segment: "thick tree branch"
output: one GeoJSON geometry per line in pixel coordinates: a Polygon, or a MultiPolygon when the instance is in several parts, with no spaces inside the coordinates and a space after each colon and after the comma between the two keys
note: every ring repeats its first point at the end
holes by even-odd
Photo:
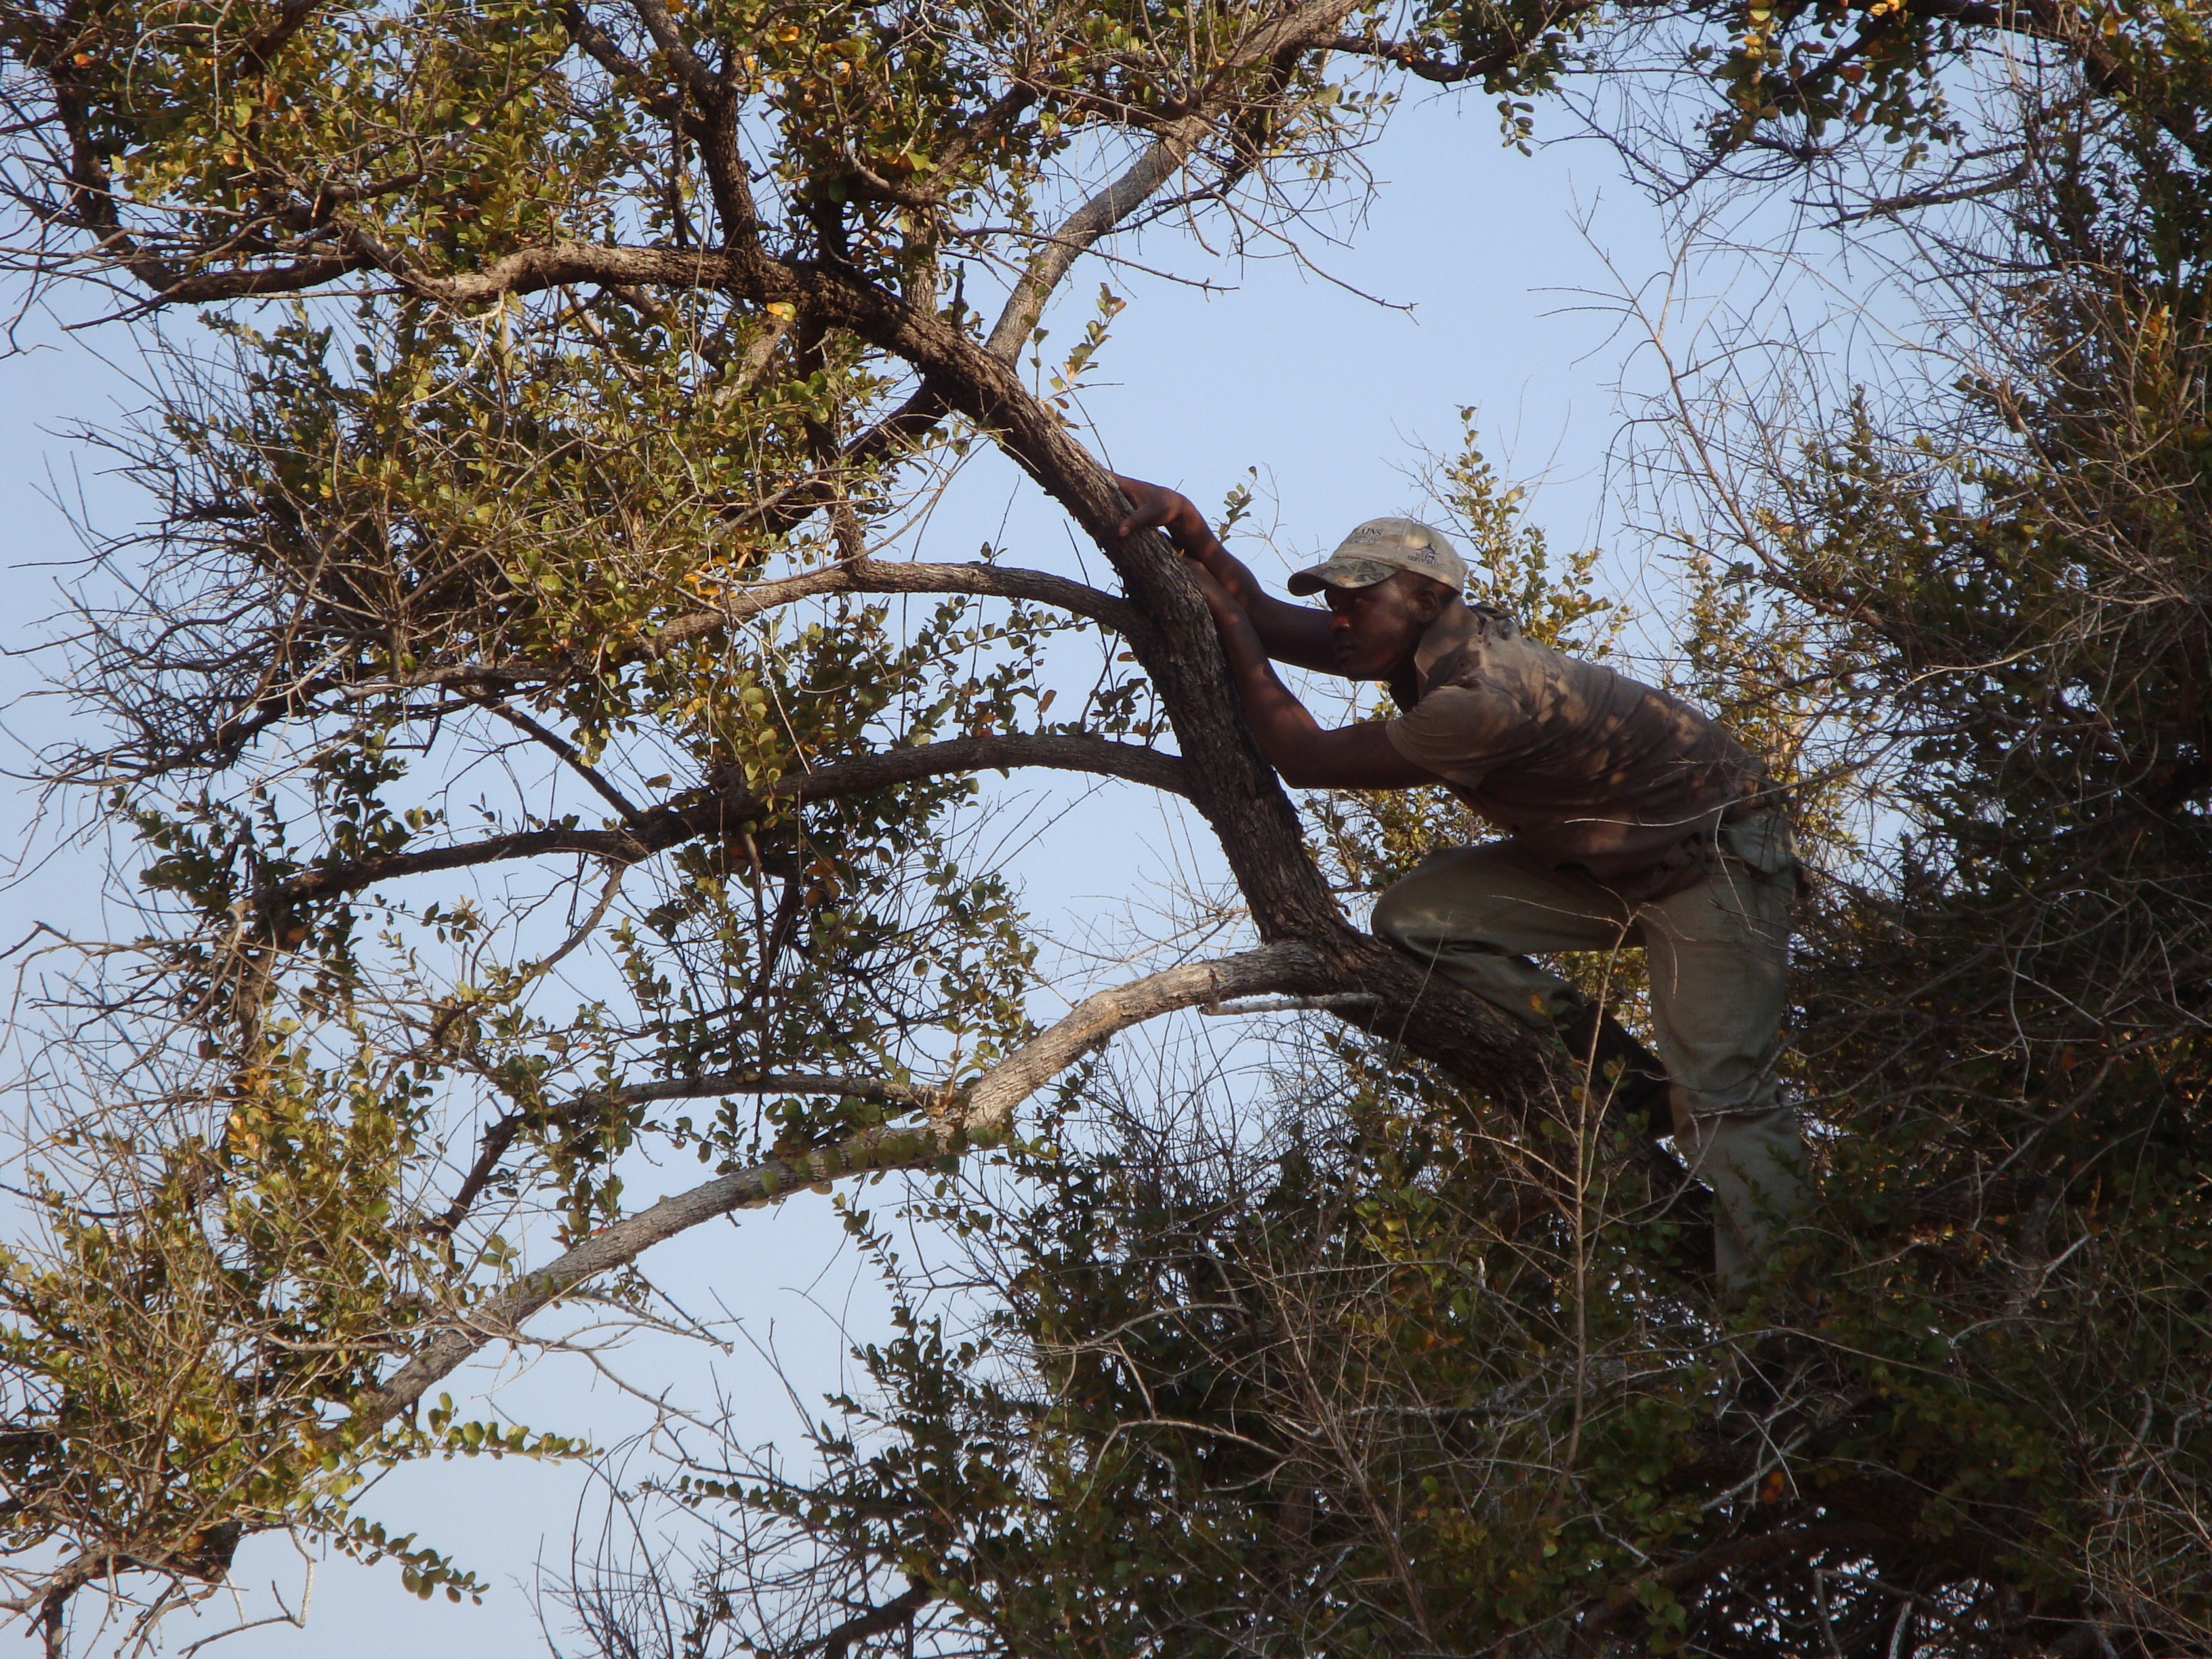
{"type": "Polygon", "coordinates": [[[630,7],[648,31],[659,52],[676,69],[691,95],[702,105],[713,102],[723,90],[718,77],[683,41],[680,26],[660,0],[629,0],[630,7]]]}
{"type": "Polygon", "coordinates": [[[1132,600],[1153,627],[1131,641],[1167,708],[1193,780],[1191,796],[1219,837],[1263,938],[1323,938],[1348,933],[1305,848],[1298,818],[1247,732],[1225,671],[1210,614],[1170,546],[1152,532],[1122,540],[1115,532],[1128,507],[1110,478],[1052,408],[1030,392],[1011,365],[985,349],[951,319],[908,306],[893,297],[814,274],[816,304],[829,319],[915,364],[962,413],[996,434],[1002,448],[1065,508],[1114,563],[1132,600]]]}
{"type": "Polygon", "coordinates": [[[730,289],[762,300],[796,301],[803,293],[792,272],[773,260],[726,250],[667,248],[559,241],[517,250],[477,270],[440,278],[422,270],[408,257],[357,228],[351,237],[362,253],[415,294],[447,305],[465,308],[482,306],[507,295],[525,295],[565,284],[640,285],[730,289]]]}
{"type": "MultiPolygon", "coordinates": [[[[817,1073],[729,1073],[665,1080],[578,1094],[544,1115],[574,1124],[596,1116],[608,1109],[657,1101],[708,1098],[742,1094],[783,1094],[856,1099],[914,1110],[941,1111],[955,1099],[955,1092],[946,1088],[817,1073]]],[[[480,1138],[478,1153],[447,1209],[426,1228],[441,1236],[448,1235],[464,1220],[477,1199],[497,1176],[499,1166],[522,1129],[537,1113],[511,1110],[487,1126],[480,1138]]]]}
{"type": "Polygon", "coordinates": [[[610,1091],[578,1096],[566,1110],[595,1109],[603,1104],[623,1105],[659,1101],[708,1098],[741,1094],[781,1094],[834,1097],[931,1111],[944,1109],[954,1097],[944,1087],[823,1073],[743,1072],[670,1079],[647,1084],[627,1085],[610,1091]]]}
{"type": "Polygon", "coordinates": [[[260,297],[304,292],[369,266],[369,259],[358,254],[331,254],[302,259],[286,265],[197,273],[167,282],[147,304],[153,306],[209,303],[239,298],[260,297]]]}
{"type": "Polygon", "coordinates": [[[1126,637],[1143,625],[1138,613],[1124,600],[1050,573],[991,565],[889,562],[865,559],[727,592],[713,609],[670,621],[653,635],[642,654],[654,656],[784,604],[824,593],[963,593],[1036,601],[1096,620],[1126,637]]]}
{"type": "Polygon", "coordinates": [[[632,1261],[651,1247],[722,1215],[778,1201],[797,1188],[878,1170],[923,1168],[1005,1138],[1017,1108],[1039,1087],[1125,1028],[1175,1010],[1269,992],[1321,993],[1341,988],[1317,954],[1298,945],[1278,945],[1217,961],[1180,967],[1092,995],[978,1079],[958,1102],[924,1125],[876,1128],[817,1151],[768,1160],[677,1194],[595,1232],[552,1262],[474,1307],[462,1310],[380,1389],[356,1400],[349,1419],[318,1437],[327,1446],[358,1445],[395,1415],[412,1410],[424,1393],[491,1341],[514,1339],[527,1320],[587,1280],[632,1261]]]}
{"type": "Polygon", "coordinates": [[[1177,793],[1189,793],[1188,770],[1175,755],[1085,735],[1054,733],[1013,734],[970,738],[876,753],[787,775],[757,793],[739,784],[700,800],[648,808],[626,828],[604,830],[564,827],[514,832],[444,848],[352,860],[303,872],[274,886],[267,898],[270,908],[317,900],[403,877],[558,854],[581,854],[623,864],[634,863],[692,840],[758,819],[775,805],[848,796],[953,774],[1023,767],[1078,771],[1118,778],[1177,793]]]}
{"type": "Polygon", "coordinates": [[[899,1629],[912,1623],[922,1607],[933,1599],[933,1593],[921,1582],[910,1581],[909,1589],[888,1602],[851,1617],[829,1631],[818,1643],[823,1659],[847,1659],[854,1644],[899,1629]]]}

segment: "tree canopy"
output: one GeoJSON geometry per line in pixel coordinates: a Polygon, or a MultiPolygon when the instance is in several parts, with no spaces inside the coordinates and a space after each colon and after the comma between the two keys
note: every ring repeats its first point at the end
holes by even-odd
{"type": "MultiPolygon", "coordinates": [[[[910,1170],[912,1207],[968,1243],[984,1311],[964,1330],[915,1296],[805,1471],[707,1444],[649,1492],[707,1528],[696,1572],[605,1562],[567,1592],[606,1652],[1531,1653],[2181,1653],[2208,1650],[2207,794],[2207,53],[2201,7],[2072,0],[1274,5],[0,0],[11,280],[147,329],[187,313],[208,328],[149,333],[149,409],[98,434],[157,507],[81,572],[52,668],[98,737],[46,757],[41,780],[125,838],[141,929],[46,965],[9,1166],[27,1214],[0,1265],[4,1572],[51,1649],[141,1636],[222,1579],[243,1536],[292,1528],[460,1595],[464,1570],[350,1510],[368,1471],[441,1449],[568,1455],[573,1439],[464,1420],[438,1387],[475,1353],[574,1293],[651,1307],[651,1247],[714,1217],[910,1170]],[[1747,351],[1668,382],[1654,529],[1684,551],[1688,684],[1768,750],[1829,850],[1803,919],[1795,1066],[1824,1164],[1817,1219],[1747,1305],[1717,1310],[1681,1165],[1544,1044],[1360,931],[1339,899],[1473,827],[1439,799],[1287,797],[1243,731],[1202,601],[1160,538],[1115,536],[1123,504],[1068,412],[1117,302],[1055,363],[1024,372],[1048,304],[1120,236],[1169,221],[1281,243],[1360,185],[1357,151],[1401,86],[1465,84],[1493,100],[1508,143],[1577,111],[1657,190],[1846,196],[1845,226],[1897,225],[1932,319],[1912,393],[1752,380],[1747,351]],[[979,775],[1030,767],[1095,776],[1186,799],[1236,880],[1242,949],[1173,959],[1034,1019],[1035,934],[971,824],[979,775]],[[1096,1050],[1157,1015],[1262,995],[1316,1009],[1260,1130],[1096,1050]],[[1117,592],[1041,568],[884,557],[967,459],[1006,455],[1107,561],[1117,592]],[[641,1209],[623,1201],[623,1159],[643,1147],[698,1159],[701,1184],[641,1209]]],[[[1551,556],[1473,450],[1442,481],[1492,588],[1548,639],[1605,648],[1593,566],[1551,556]]]]}

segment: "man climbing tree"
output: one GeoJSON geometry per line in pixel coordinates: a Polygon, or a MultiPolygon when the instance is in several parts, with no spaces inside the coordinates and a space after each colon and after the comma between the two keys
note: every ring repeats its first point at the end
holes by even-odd
{"type": "Polygon", "coordinates": [[[1741,1286],[1773,1242],[1773,1218],[1802,1209],[1802,1140],[1776,1079],[1795,863],[1787,822],[1757,762],[1713,721],[1667,694],[1525,640],[1502,610],[1465,602],[1466,565],[1443,533],[1407,519],[1382,518],[1358,526],[1328,559],[1291,578],[1293,593],[1327,592],[1327,613],[1271,599],[1180,493],[1123,477],[1134,510],[1120,529],[1163,528],[1186,556],[1215,617],[1237,693],[1261,750],[1289,784],[1313,788],[1445,787],[1510,835],[1498,843],[1439,850],[1377,902],[1374,930],[1527,1025],[1559,1035],[1595,1073],[1617,1061],[1617,1112],[1648,1118],[1663,1098],[1686,1162],[1717,1197],[1717,1267],[1724,1285],[1741,1286]],[[1603,1007],[1522,953],[1618,949],[1633,944],[1648,953],[1654,1030],[1665,1073],[1603,1007]],[[1388,684],[1401,715],[1325,731],[1274,676],[1269,659],[1388,684]]]}
{"type": "MultiPolygon", "coordinates": [[[[143,1650],[177,1610],[217,1604],[285,1539],[402,1562],[410,1588],[464,1596],[477,1581],[376,1477],[410,1458],[578,1450],[578,1435],[470,1418],[475,1357],[562,1342],[586,1306],[688,1329],[656,1289],[661,1245],[739,1212],[878,1182],[979,1252],[963,1332],[914,1291],[807,1471],[756,1461],[733,1431],[638,1480],[711,1538],[666,1622],[633,1631],[614,1575],[600,1652],[1757,1655],[1821,1659],[2210,1654],[2212,887],[2212,58],[2198,6],[1889,3],[839,3],[745,0],[0,0],[0,262],[14,306],[155,319],[144,409],[92,434],[148,497],[73,572],[47,672],[79,720],[28,765],[115,863],[121,935],[27,940],[3,1179],[19,1209],[0,1257],[0,1607],[63,1653],[143,1650]],[[1718,185],[1833,221],[1848,244],[1905,219],[1953,295],[1916,337],[1924,382],[1743,388],[1753,363],[1829,362],[1795,321],[1698,364],[1675,295],[1647,330],[1669,356],[1634,539],[1678,566],[1698,696],[1775,761],[1838,872],[1797,921],[1792,1036],[1834,1139],[1796,1334],[1811,1357],[1753,1433],[1725,1412],[1759,1315],[1681,1273],[1682,1170],[1600,1137],[1553,1031],[1600,1060],[1620,1048],[1514,952],[1636,939],[1658,965],[1680,1136],[1747,1238],[1791,1212],[1790,1139],[1769,1067],[1788,851],[1749,764],[1698,718],[1531,651],[1432,575],[1320,584],[1407,706],[1349,759],[1259,677],[1279,616],[1144,532],[1081,429],[1080,386],[1118,297],[1066,357],[1040,350],[1074,270],[1221,276],[1214,249],[1302,251],[1358,224],[1377,124],[1415,84],[1480,88],[1517,144],[1547,107],[1607,121],[1639,184],[1700,213],[1718,185]],[[1061,972],[973,807],[999,775],[1154,791],[1218,869],[1207,962],[1174,929],[1098,980],[1061,972]],[[1331,1009],[1205,1168],[1170,1079],[1115,1079],[1114,1034],[1249,994],[1331,1009]],[[1499,754],[1483,678],[1522,672],[1656,721],[1664,768],[1637,788],[1499,754]],[[935,504],[970,465],[1050,504],[1084,559],[946,561],[935,504]],[[1452,784],[1516,835],[1417,872],[1436,792],[1290,800],[1253,734],[1293,781],[1452,784]],[[1722,944],[1753,994],[1680,957],[1680,917],[1732,902],[1722,944]],[[1347,924],[1337,894],[1406,877],[1371,934],[1347,924]],[[1680,1022],[1720,1012],[1730,1063],[1700,1069],[1680,1022]],[[1524,911],[1571,880],[1559,933],[1538,935],[1524,911]]],[[[1510,590],[1527,635],[1552,645],[1540,559],[1510,590]]],[[[1503,216],[1470,179],[1432,222],[1490,231],[1503,216]]]]}

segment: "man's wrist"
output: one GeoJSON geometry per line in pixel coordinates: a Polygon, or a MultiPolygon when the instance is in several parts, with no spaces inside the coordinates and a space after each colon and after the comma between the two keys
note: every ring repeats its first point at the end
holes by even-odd
{"type": "Polygon", "coordinates": [[[1201,556],[1215,540],[1202,514],[1187,498],[1164,528],[1179,550],[1194,556],[1201,556]]]}
{"type": "Polygon", "coordinates": [[[1255,669],[1262,673],[1268,673],[1267,651],[1246,611],[1232,598],[1227,609],[1216,611],[1216,622],[1233,666],[1242,669],[1255,669]]]}

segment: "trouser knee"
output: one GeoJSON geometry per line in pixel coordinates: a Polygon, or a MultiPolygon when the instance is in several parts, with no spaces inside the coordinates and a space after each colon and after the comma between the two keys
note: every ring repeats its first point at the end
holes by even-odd
{"type": "Polygon", "coordinates": [[[1370,932],[1388,943],[1419,954],[1425,954],[1417,940],[1429,939],[1431,930],[1423,927],[1422,908],[1407,890],[1412,883],[1403,879],[1385,890],[1377,899],[1370,920],[1370,932]]]}
{"type": "Polygon", "coordinates": [[[1579,1000],[1568,982],[1523,957],[1512,954],[1466,927],[1461,917],[1449,925],[1436,917],[1418,897],[1394,896],[1396,888],[1382,895],[1370,924],[1375,934],[1419,959],[1441,975],[1492,1004],[1501,1012],[1538,1031],[1546,1033],[1579,1008],[1579,1000]]]}
{"type": "Polygon", "coordinates": [[[1437,883],[1425,878],[1425,866],[1386,889],[1376,900],[1369,927],[1376,937],[1427,960],[1455,952],[1512,954],[1514,948],[1501,937],[1504,931],[1484,907],[1470,904],[1467,894],[1449,894],[1449,914],[1439,914],[1437,883]]]}

